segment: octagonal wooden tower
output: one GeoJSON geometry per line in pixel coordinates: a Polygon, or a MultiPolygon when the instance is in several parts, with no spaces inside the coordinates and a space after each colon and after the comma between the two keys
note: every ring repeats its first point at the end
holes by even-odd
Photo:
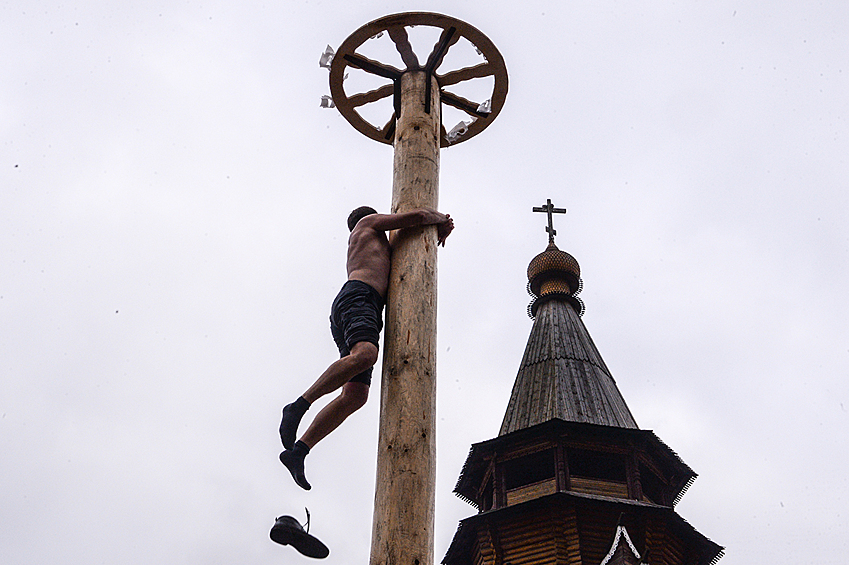
{"type": "Polygon", "coordinates": [[[673,508],[697,475],[650,430],[640,430],[582,321],[583,305],[576,295],[581,289],[580,271],[576,259],[555,247],[552,232],[548,248],[531,262],[528,270],[529,290],[534,297],[529,309],[534,323],[498,437],[472,446],[454,492],[477,508],[479,513],[462,521],[442,563],[446,565],[607,565],[622,564],[681,565],[710,565],[720,558],[724,549],[705,537],[678,515],[673,508]]]}

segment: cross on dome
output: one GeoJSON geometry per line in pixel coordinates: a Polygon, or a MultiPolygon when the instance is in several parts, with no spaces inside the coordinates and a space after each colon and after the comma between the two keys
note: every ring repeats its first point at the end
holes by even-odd
{"type": "Polygon", "coordinates": [[[550,199],[547,199],[547,203],[540,207],[533,207],[533,212],[540,212],[547,213],[548,219],[548,226],[546,227],[546,231],[549,235],[549,243],[554,244],[554,236],[556,235],[556,231],[553,227],[553,213],[560,213],[564,214],[568,211],[564,208],[555,208],[550,199]]]}

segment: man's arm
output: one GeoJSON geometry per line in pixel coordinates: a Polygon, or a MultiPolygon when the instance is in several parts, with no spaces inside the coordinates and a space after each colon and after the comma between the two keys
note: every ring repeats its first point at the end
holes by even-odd
{"type": "Polygon", "coordinates": [[[359,221],[357,227],[369,228],[381,231],[388,231],[425,225],[437,225],[437,231],[438,243],[444,246],[444,242],[453,229],[453,221],[450,216],[428,208],[420,208],[414,210],[393,214],[373,214],[366,216],[359,221]]]}

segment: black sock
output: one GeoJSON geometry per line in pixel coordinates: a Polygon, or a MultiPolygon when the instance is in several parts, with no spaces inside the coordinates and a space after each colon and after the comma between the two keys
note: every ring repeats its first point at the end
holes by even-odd
{"type": "Polygon", "coordinates": [[[300,396],[296,401],[284,407],[282,413],[282,417],[279,431],[282,443],[286,449],[291,449],[295,442],[298,426],[304,414],[310,406],[310,403],[300,396]]]}
{"type": "Polygon", "coordinates": [[[309,408],[312,405],[302,397],[304,396],[300,396],[292,405],[299,413],[304,414],[309,408]]]}
{"type": "Polygon", "coordinates": [[[280,461],[286,466],[298,486],[306,490],[310,490],[311,486],[305,477],[304,466],[304,459],[311,449],[306,444],[299,440],[295,444],[292,448],[281,453],[279,457],[280,461]]]}

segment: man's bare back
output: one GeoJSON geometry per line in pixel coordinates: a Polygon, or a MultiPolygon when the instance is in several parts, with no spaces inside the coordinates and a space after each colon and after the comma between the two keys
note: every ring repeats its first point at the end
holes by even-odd
{"type": "Polygon", "coordinates": [[[346,267],[348,275],[348,280],[357,280],[367,283],[379,293],[381,297],[385,297],[390,269],[391,253],[391,247],[385,232],[377,230],[364,224],[365,217],[357,225],[349,237],[346,267]]]}
{"type": "Polygon", "coordinates": [[[450,216],[430,209],[423,208],[396,214],[371,214],[361,218],[352,231],[348,242],[347,265],[348,280],[358,280],[369,284],[384,298],[386,293],[391,262],[391,246],[386,231],[423,225],[438,225],[438,244],[443,244],[453,229],[453,221],[450,216]]]}

